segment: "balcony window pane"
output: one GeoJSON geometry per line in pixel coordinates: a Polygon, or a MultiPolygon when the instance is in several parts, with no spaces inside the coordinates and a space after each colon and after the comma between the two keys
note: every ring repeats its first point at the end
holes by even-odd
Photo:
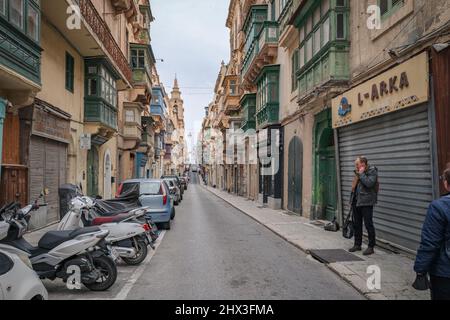
{"type": "Polygon", "coordinates": [[[306,37],[312,30],[312,18],[310,15],[307,19],[306,24],[306,37]]]}
{"type": "Polygon", "coordinates": [[[322,3],[322,16],[326,14],[330,8],[330,0],[323,0],[322,3]]]}
{"type": "Polygon", "coordinates": [[[0,14],[6,15],[6,0],[0,0],[0,14]]]}
{"type": "Polygon", "coordinates": [[[91,96],[96,96],[97,94],[97,79],[89,79],[88,82],[88,95],[91,96]]]}
{"type": "Polygon", "coordinates": [[[344,39],[345,34],[344,31],[344,14],[340,13],[338,15],[337,13],[337,18],[336,35],[337,39],[344,39]]]}
{"type": "Polygon", "coordinates": [[[315,33],[314,36],[314,55],[318,53],[321,47],[321,39],[320,34],[321,30],[322,29],[318,28],[315,33]]]}
{"type": "Polygon", "coordinates": [[[299,56],[299,68],[302,68],[304,66],[305,62],[305,48],[303,45],[300,49],[299,56]]]}
{"type": "Polygon", "coordinates": [[[37,41],[39,40],[39,14],[37,10],[33,7],[29,5],[28,4],[27,21],[27,35],[34,40],[37,41]]]}
{"type": "Polygon", "coordinates": [[[10,22],[14,25],[22,29],[23,29],[23,11],[24,7],[23,4],[23,0],[12,0],[14,1],[9,1],[10,13],[10,22]]]}
{"type": "Polygon", "coordinates": [[[323,45],[326,45],[330,40],[330,18],[328,17],[324,22],[322,26],[323,32],[323,45]]]}
{"type": "Polygon", "coordinates": [[[302,26],[300,29],[300,43],[302,43],[304,41],[305,37],[305,26],[302,26]]]}
{"type": "Polygon", "coordinates": [[[315,9],[314,14],[314,25],[317,25],[320,21],[321,14],[320,10],[320,6],[319,6],[315,9]]]}
{"type": "Polygon", "coordinates": [[[312,41],[312,37],[310,37],[306,44],[306,62],[307,62],[312,59],[313,55],[312,41]]]}
{"type": "Polygon", "coordinates": [[[237,85],[235,80],[231,80],[230,83],[230,94],[232,95],[236,95],[237,93],[237,85]]]}
{"type": "Polygon", "coordinates": [[[89,67],[88,68],[88,73],[91,74],[97,74],[97,67],[95,66],[91,66],[89,67]]]}
{"type": "Polygon", "coordinates": [[[125,121],[128,122],[135,122],[135,120],[134,111],[130,110],[127,110],[126,113],[126,117],[125,121]]]}

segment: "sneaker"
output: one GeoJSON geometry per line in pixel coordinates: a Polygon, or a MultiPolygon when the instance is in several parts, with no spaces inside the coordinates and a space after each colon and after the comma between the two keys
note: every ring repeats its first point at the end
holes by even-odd
{"type": "Polygon", "coordinates": [[[350,250],[349,248],[349,252],[353,252],[351,253],[355,252],[360,251],[362,250],[361,246],[356,246],[352,247],[350,250]]]}
{"type": "Polygon", "coordinates": [[[374,253],[374,248],[370,247],[368,247],[363,253],[364,257],[365,256],[373,255],[375,252],[374,253]]]}

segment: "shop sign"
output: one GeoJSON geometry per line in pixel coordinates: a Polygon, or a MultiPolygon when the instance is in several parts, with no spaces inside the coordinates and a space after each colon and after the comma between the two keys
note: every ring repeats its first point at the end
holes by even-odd
{"type": "Polygon", "coordinates": [[[45,111],[41,107],[35,106],[33,114],[32,133],[34,135],[40,136],[65,143],[69,143],[70,139],[70,121],[64,118],[59,117],[53,113],[45,111]]]}
{"type": "Polygon", "coordinates": [[[333,99],[332,103],[333,113],[333,128],[338,128],[379,116],[402,109],[420,104],[429,101],[428,56],[426,52],[417,56],[366,82],[333,99]]]}
{"type": "Polygon", "coordinates": [[[91,148],[92,141],[91,140],[91,134],[81,134],[80,139],[80,149],[83,150],[90,150],[91,148]]]}

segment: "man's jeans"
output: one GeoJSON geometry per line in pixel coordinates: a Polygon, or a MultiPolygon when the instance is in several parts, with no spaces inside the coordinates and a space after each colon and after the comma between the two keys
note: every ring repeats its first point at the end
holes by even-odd
{"type": "Polygon", "coordinates": [[[430,277],[431,287],[431,299],[434,300],[450,300],[450,278],[447,278],[439,277],[431,275],[430,277]]]}
{"type": "Polygon", "coordinates": [[[376,244],[376,237],[375,230],[373,222],[373,206],[369,206],[359,207],[354,206],[354,224],[355,232],[354,230],[355,238],[355,246],[362,246],[363,232],[363,221],[368,233],[369,243],[369,248],[374,248],[376,244]]]}

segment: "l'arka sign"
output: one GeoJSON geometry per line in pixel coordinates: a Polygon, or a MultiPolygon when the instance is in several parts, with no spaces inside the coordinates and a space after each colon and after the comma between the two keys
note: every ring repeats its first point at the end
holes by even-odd
{"type": "Polygon", "coordinates": [[[333,113],[333,127],[338,128],[379,116],[405,108],[417,105],[428,101],[429,97],[428,60],[428,54],[425,52],[395,67],[333,99],[332,103],[333,113]]]}

